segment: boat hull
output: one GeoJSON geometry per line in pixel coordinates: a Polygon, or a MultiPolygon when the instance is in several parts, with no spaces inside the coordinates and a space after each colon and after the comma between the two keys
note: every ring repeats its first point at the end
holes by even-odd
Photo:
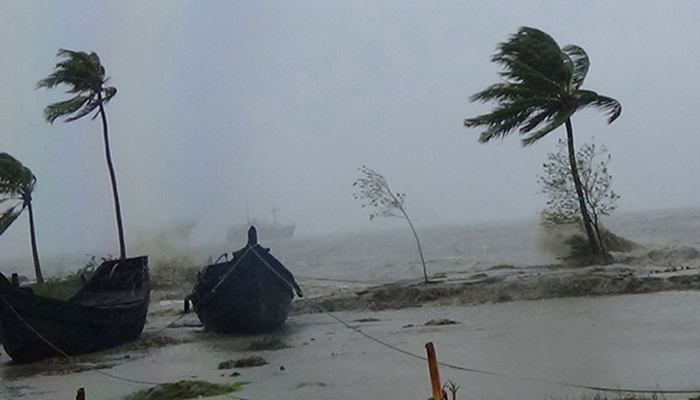
{"type": "Polygon", "coordinates": [[[138,257],[119,261],[115,260],[105,262],[99,267],[78,293],[65,302],[32,294],[30,290],[12,285],[5,277],[0,274],[0,340],[6,352],[15,362],[24,363],[51,357],[83,354],[110,348],[139,338],[145,324],[149,304],[150,290],[146,257],[138,257]]]}
{"type": "Polygon", "coordinates": [[[255,244],[235,252],[232,260],[207,266],[200,272],[197,283],[188,297],[192,304],[200,320],[206,329],[220,333],[249,333],[272,332],[283,327],[288,315],[295,290],[301,296],[301,292],[292,275],[267,249],[255,244]]]}

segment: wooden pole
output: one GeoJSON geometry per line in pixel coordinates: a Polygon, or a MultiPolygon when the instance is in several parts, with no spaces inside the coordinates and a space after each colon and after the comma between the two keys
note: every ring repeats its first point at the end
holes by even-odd
{"type": "Polygon", "coordinates": [[[439,372],[437,362],[436,355],[433,343],[431,341],[425,345],[427,353],[428,364],[430,376],[432,392],[432,400],[445,400],[447,399],[443,399],[441,383],[440,384],[439,372]]]}

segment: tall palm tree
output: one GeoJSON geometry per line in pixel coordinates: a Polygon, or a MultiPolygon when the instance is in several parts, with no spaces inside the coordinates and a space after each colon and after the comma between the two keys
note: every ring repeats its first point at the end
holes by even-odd
{"type": "Polygon", "coordinates": [[[547,34],[535,28],[523,27],[506,41],[499,44],[491,60],[502,66],[503,82],[492,85],[486,89],[473,95],[470,100],[482,102],[495,101],[498,105],[489,113],[464,120],[465,127],[485,127],[478,141],[484,143],[496,138],[503,138],[519,127],[520,135],[527,135],[521,140],[524,147],[533,144],[560,126],[565,124],[570,166],[584,226],[588,237],[591,253],[595,255],[601,253],[592,227],[591,218],[586,206],[580,176],[576,165],[573,129],[571,118],[576,111],[588,107],[597,107],[607,114],[609,124],[621,115],[622,108],[619,102],[612,98],[600,95],[594,91],[580,89],[589,69],[590,62],[586,53],[580,46],[568,45],[562,48],[547,34]]]}
{"type": "Polygon", "coordinates": [[[7,153],[0,153],[0,203],[19,199],[20,203],[14,205],[3,212],[0,216],[0,235],[6,231],[25,209],[28,209],[31,246],[36,278],[38,283],[43,283],[43,276],[40,265],[35,230],[34,215],[32,205],[32,195],[36,182],[36,178],[29,168],[25,167],[22,163],[7,153]]]}
{"type": "Polygon", "coordinates": [[[107,118],[104,106],[116,95],[118,89],[105,85],[109,79],[105,75],[105,68],[101,65],[99,57],[95,52],[89,53],[60,49],[56,55],[64,59],[57,63],[52,74],[37,83],[37,88],[51,89],[61,84],[69,86],[67,93],[76,95],[70,99],[48,105],[44,111],[45,119],[52,124],[57,119],[63,117],[65,122],[75,121],[95,111],[93,118],[101,117],[105,156],[111,181],[116,217],[120,250],[120,258],[126,258],[126,252],[123,225],[115,171],[113,166],[109,142],[107,118]]]}

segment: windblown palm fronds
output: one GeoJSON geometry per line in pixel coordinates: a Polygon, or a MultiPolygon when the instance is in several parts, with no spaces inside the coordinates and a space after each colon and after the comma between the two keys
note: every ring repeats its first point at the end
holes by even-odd
{"type": "Polygon", "coordinates": [[[575,161],[573,131],[571,117],[576,111],[592,106],[603,111],[607,116],[608,123],[612,123],[620,116],[622,108],[618,100],[581,88],[590,67],[590,61],[586,52],[580,46],[570,45],[561,48],[552,37],[540,30],[528,27],[522,27],[506,41],[499,44],[491,60],[502,67],[500,74],[503,80],[470,97],[473,102],[496,102],[492,112],[463,120],[466,128],[483,128],[478,140],[482,143],[506,137],[515,130],[524,136],[521,142],[525,146],[533,144],[562,125],[566,125],[568,151],[572,176],[579,200],[580,209],[592,253],[599,254],[600,249],[594,235],[589,214],[585,204],[580,179],[575,161]]]}
{"type": "Polygon", "coordinates": [[[0,236],[4,233],[21,214],[26,208],[29,213],[30,237],[36,277],[39,283],[43,282],[43,277],[40,266],[36,238],[32,202],[32,194],[34,190],[36,182],[36,178],[30,169],[26,167],[19,161],[12,156],[6,153],[0,153],[0,204],[4,204],[15,201],[15,203],[0,213],[0,236]]]}
{"type": "Polygon", "coordinates": [[[48,105],[44,110],[44,117],[51,125],[57,118],[64,118],[65,122],[71,122],[82,118],[95,111],[93,118],[101,117],[106,160],[110,177],[115,207],[115,212],[120,250],[120,258],[126,258],[126,250],[120,204],[115,171],[113,166],[109,143],[107,118],[104,106],[116,95],[117,89],[110,86],[105,86],[108,80],[105,69],[96,53],[60,49],[56,55],[63,59],[55,65],[54,72],[37,83],[37,89],[41,88],[52,89],[60,85],[68,86],[66,93],[75,95],[69,99],[48,105]]]}

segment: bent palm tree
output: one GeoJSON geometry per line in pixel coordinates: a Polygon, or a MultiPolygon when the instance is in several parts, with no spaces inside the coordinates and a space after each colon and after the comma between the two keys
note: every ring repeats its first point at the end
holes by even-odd
{"type": "Polygon", "coordinates": [[[618,118],[622,109],[619,101],[581,88],[591,63],[585,51],[576,45],[569,45],[562,48],[547,34],[535,28],[523,27],[506,41],[498,45],[496,53],[491,60],[504,68],[500,74],[505,80],[473,95],[470,100],[483,102],[496,101],[498,106],[490,113],[464,120],[465,127],[485,127],[478,140],[483,143],[498,138],[503,138],[518,127],[521,135],[528,134],[522,140],[523,146],[531,145],[562,125],[566,127],[569,161],[580,210],[592,254],[601,254],[600,248],[595,238],[589,213],[586,206],[582,186],[575,159],[575,151],[571,116],[578,110],[588,107],[597,107],[607,114],[609,124],[618,118]]]}
{"type": "Polygon", "coordinates": [[[126,258],[126,250],[120,204],[115,173],[110,150],[107,120],[104,105],[110,101],[117,93],[117,88],[105,86],[108,79],[105,75],[105,68],[101,65],[99,57],[95,52],[87,53],[62,49],[58,51],[57,56],[63,58],[62,62],[57,63],[52,74],[37,83],[37,88],[51,89],[61,84],[69,86],[67,93],[76,95],[67,100],[51,104],[45,108],[44,113],[45,119],[52,124],[56,119],[63,117],[66,122],[74,121],[96,111],[93,119],[99,115],[101,117],[106,160],[110,176],[115,208],[120,250],[120,258],[126,258]]]}
{"type": "Polygon", "coordinates": [[[41,270],[36,239],[33,209],[31,201],[36,179],[31,170],[7,153],[0,153],[0,203],[13,200],[19,200],[20,203],[14,205],[3,212],[0,216],[0,235],[6,231],[25,209],[28,209],[30,232],[30,238],[35,272],[36,278],[38,283],[43,283],[43,275],[41,270]]]}

